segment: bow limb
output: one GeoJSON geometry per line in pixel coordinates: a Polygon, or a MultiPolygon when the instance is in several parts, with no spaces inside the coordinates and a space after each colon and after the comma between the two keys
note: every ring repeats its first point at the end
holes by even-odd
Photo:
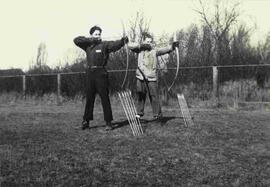
{"type": "MultiPolygon", "coordinates": [[[[129,59],[128,46],[129,45],[125,44],[126,58],[126,69],[125,74],[121,87],[123,90],[126,81],[129,67],[129,59]]],[[[122,24],[123,32],[123,36],[126,36],[125,27],[123,23],[123,21],[121,22],[122,24]]]]}
{"type": "MultiPolygon", "coordinates": [[[[180,63],[180,62],[179,58],[180,60],[179,55],[179,48],[177,47],[175,47],[175,51],[177,60],[177,68],[175,76],[172,83],[168,89],[168,91],[170,91],[174,84],[177,79],[179,71],[180,63]]],[[[176,34],[175,32],[174,41],[176,41],[176,34]]]]}

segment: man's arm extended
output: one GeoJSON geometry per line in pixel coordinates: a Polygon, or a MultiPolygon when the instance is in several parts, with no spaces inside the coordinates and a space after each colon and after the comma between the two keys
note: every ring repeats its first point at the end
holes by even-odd
{"type": "Polygon", "coordinates": [[[165,54],[168,53],[172,52],[175,48],[176,47],[180,44],[178,43],[180,42],[177,41],[173,42],[171,46],[169,46],[162,48],[157,49],[157,56],[160,56],[165,54]]]}
{"type": "Polygon", "coordinates": [[[157,56],[159,56],[172,52],[173,50],[171,46],[166,47],[157,49],[157,54],[156,52],[157,56]]]}
{"type": "Polygon", "coordinates": [[[97,39],[92,38],[88,38],[83,36],[79,36],[75,38],[73,39],[75,40],[73,40],[75,44],[76,45],[84,50],[86,50],[87,47],[93,44],[96,40],[97,39]]]}
{"type": "Polygon", "coordinates": [[[136,53],[138,53],[142,50],[140,50],[140,45],[139,44],[134,42],[133,43],[129,42],[131,43],[128,43],[128,48],[132,51],[136,53]]]}
{"type": "Polygon", "coordinates": [[[126,37],[122,37],[122,39],[114,41],[107,41],[105,42],[106,48],[106,49],[110,54],[110,52],[114,52],[118,50],[126,44],[124,43],[128,43],[128,38],[126,37]]]}

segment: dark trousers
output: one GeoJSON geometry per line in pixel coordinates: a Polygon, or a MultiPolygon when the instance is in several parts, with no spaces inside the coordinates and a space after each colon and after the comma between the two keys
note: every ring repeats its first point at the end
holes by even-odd
{"type": "Polygon", "coordinates": [[[99,94],[101,101],[103,109],[104,116],[104,120],[108,122],[113,120],[111,106],[109,96],[109,83],[108,72],[103,68],[98,68],[94,69],[88,69],[86,73],[86,101],[85,110],[84,114],[83,119],[87,121],[93,120],[93,113],[94,105],[96,94],[99,94]]]}
{"type": "Polygon", "coordinates": [[[153,115],[154,117],[158,117],[162,115],[162,113],[159,98],[158,90],[158,86],[157,81],[149,81],[148,80],[147,85],[145,81],[144,81],[137,79],[137,91],[138,97],[137,110],[139,115],[143,116],[144,114],[144,107],[147,95],[150,95],[150,102],[152,107],[153,115]]]}

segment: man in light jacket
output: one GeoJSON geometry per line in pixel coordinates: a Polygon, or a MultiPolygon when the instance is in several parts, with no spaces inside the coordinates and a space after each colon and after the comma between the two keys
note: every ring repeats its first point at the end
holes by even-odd
{"type": "Polygon", "coordinates": [[[144,115],[144,107],[146,99],[147,93],[152,107],[153,115],[154,119],[159,119],[162,117],[162,113],[160,103],[158,91],[157,76],[157,70],[159,66],[158,57],[159,56],[172,52],[180,43],[177,41],[166,47],[162,48],[155,48],[152,35],[146,32],[142,34],[142,44],[134,43],[129,43],[128,46],[130,50],[138,54],[138,66],[136,72],[137,84],[136,82],[137,92],[137,96],[138,100],[137,105],[138,119],[144,115]]]}

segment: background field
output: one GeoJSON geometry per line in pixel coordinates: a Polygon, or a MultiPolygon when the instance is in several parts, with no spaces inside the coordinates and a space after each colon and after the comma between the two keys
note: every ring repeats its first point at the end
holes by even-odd
{"type": "Polygon", "coordinates": [[[184,128],[183,120],[178,116],[177,106],[163,106],[165,119],[160,122],[151,122],[151,108],[146,108],[147,113],[143,125],[146,133],[140,137],[133,137],[119,102],[116,99],[113,103],[114,121],[114,130],[109,132],[105,131],[102,111],[99,103],[96,104],[95,119],[90,130],[83,131],[79,129],[83,110],[83,102],[67,102],[59,106],[52,104],[20,102],[5,104],[1,104],[0,111],[0,143],[1,173],[0,178],[1,186],[100,186],[182,186],[270,186],[270,128],[269,123],[270,119],[269,110],[254,111],[192,108],[191,112],[194,117],[195,127],[184,128]]]}

